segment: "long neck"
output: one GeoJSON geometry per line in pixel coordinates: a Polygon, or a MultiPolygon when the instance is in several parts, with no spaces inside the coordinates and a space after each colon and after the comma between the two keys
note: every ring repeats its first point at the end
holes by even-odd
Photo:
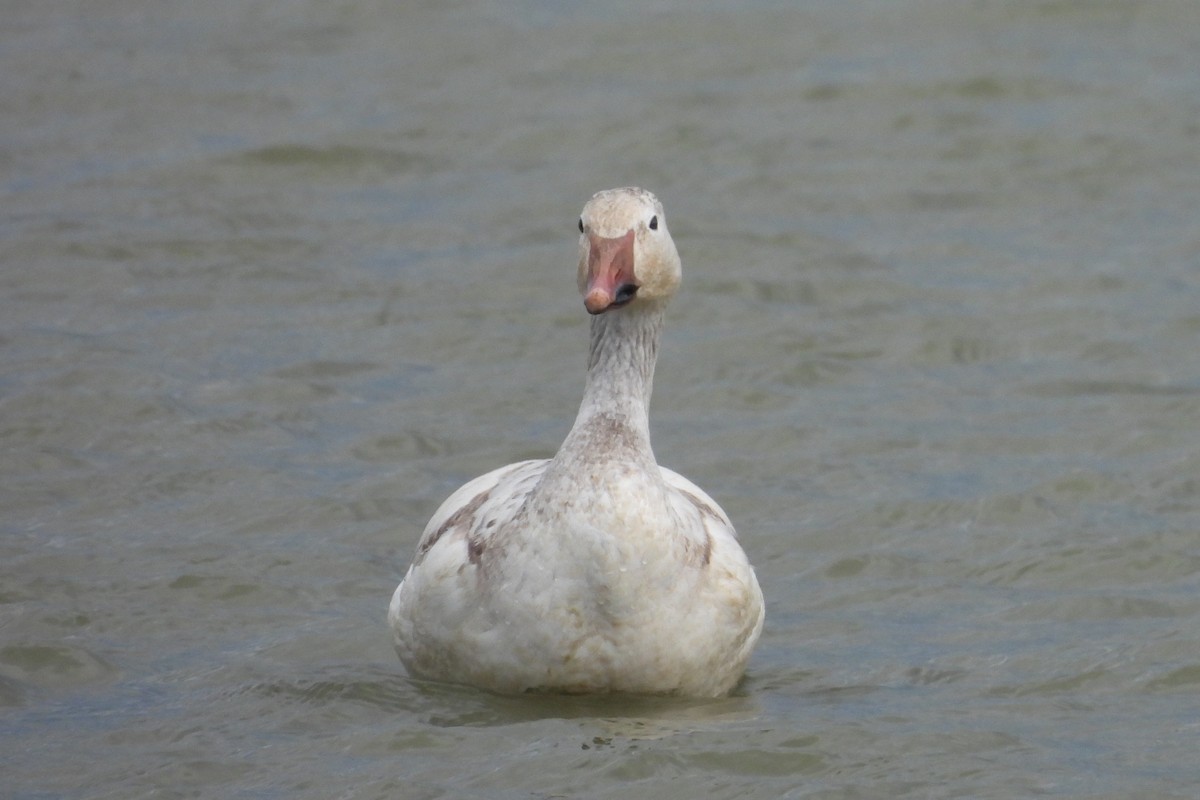
{"type": "Polygon", "coordinates": [[[560,455],[599,459],[607,455],[618,458],[654,459],[650,446],[648,412],[665,303],[644,302],[593,317],[591,324],[591,341],[585,390],[577,417],[570,433],[560,449],[560,455]]]}

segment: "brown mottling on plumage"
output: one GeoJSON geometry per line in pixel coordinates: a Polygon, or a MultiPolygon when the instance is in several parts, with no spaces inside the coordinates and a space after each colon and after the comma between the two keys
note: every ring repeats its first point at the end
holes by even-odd
{"type": "Polygon", "coordinates": [[[693,493],[684,490],[680,490],[697,508],[702,514],[715,520],[722,525],[726,524],[724,519],[721,514],[717,511],[708,503],[698,497],[693,493]]]}
{"type": "Polygon", "coordinates": [[[631,449],[636,446],[637,442],[636,436],[627,421],[610,414],[599,414],[587,423],[586,428],[597,446],[605,446],[613,450],[631,449]]]}
{"type": "Polygon", "coordinates": [[[706,567],[710,563],[713,543],[711,535],[705,530],[704,540],[702,544],[690,538],[683,539],[683,548],[684,562],[691,566],[706,567]]]}
{"type": "Polygon", "coordinates": [[[490,490],[476,495],[471,501],[459,509],[453,514],[430,536],[420,544],[414,563],[419,563],[428,552],[447,531],[458,528],[469,530],[474,523],[476,511],[489,499],[490,490]]]}
{"type": "Polygon", "coordinates": [[[469,562],[477,566],[481,563],[483,553],[485,549],[484,541],[480,538],[476,537],[470,537],[467,542],[468,558],[469,562]]]}
{"type": "MultiPolygon", "coordinates": [[[[713,541],[706,522],[704,526],[705,538],[702,548],[696,543],[689,541],[685,545],[685,550],[689,557],[690,562],[699,549],[699,563],[704,566],[708,565],[711,560],[713,541]]],[[[709,504],[694,494],[685,490],[680,490],[683,495],[690,501],[702,515],[713,520],[719,525],[727,525],[721,514],[709,504]]]]}
{"type": "Polygon", "coordinates": [[[644,436],[631,427],[627,421],[611,414],[597,414],[571,435],[577,437],[583,450],[590,458],[628,460],[634,463],[645,460],[644,451],[649,448],[644,436]]]}

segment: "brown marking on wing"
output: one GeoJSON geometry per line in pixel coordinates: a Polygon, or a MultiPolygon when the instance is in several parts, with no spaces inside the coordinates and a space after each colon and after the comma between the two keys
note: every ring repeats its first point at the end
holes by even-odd
{"type": "MultiPolygon", "coordinates": [[[[688,563],[694,563],[698,561],[700,566],[707,566],[711,560],[713,541],[712,537],[708,530],[707,522],[704,526],[704,541],[702,546],[690,540],[685,543],[685,553],[688,563]]],[[[711,518],[721,525],[727,524],[723,516],[710,505],[692,493],[684,490],[679,490],[694,505],[703,517],[711,518]]]]}
{"type": "Polygon", "coordinates": [[[701,567],[707,567],[711,560],[712,542],[711,536],[705,530],[705,538],[702,545],[690,539],[685,540],[683,547],[685,564],[701,567]]]}
{"type": "Polygon", "coordinates": [[[467,545],[469,562],[477,566],[480,565],[485,547],[484,541],[480,538],[476,537],[469,537],[467,545]]]}
{"type": "Polygon", "coordinates": [[[453,514],[427,539],[420,544],[414,563],[419,563],[427,553],[447,531],[458,528],[469,529],[474,525],[476,512],[489,498],[491,490],[486,490],[475,496],[469,503],[460,508],[453,514]]]}

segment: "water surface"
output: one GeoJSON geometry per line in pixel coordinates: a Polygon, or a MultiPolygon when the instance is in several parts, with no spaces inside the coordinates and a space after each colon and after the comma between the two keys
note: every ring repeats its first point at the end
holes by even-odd
{"type": "Polygon", "coordinates": [[[63,2],[10,8],[0,40],[4,114],[0,134],[0,771],[13,798],[880,797],[1193,798],[1200,777],[1200,436],[1200,69],[1200,16],[1192,2],[624,2],[583,9],[542,2],[63,2]],[[582,383],[587,324],[574,288],[575,214],[595,189],[640,183],[663,198],[685,265],[685,289],[670,311],[652,414],[657,456],[708,490],[734,518],[768,597],[768,624],[744,685],[728,700],[505,698],[408,679],[391,650],[384,611],[427,517],[460,482],[506,462],[551,454],[573,418],[582,383]]]}

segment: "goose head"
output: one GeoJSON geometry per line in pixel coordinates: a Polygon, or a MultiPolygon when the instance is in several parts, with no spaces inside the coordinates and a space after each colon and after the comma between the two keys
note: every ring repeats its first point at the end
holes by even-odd
{"type": "Polygon", "coordinates": [[[579,220],[580,235],[578,281],[587,311],[594,315],[642,301],[664,301],[674,294],[681,281],[681,263],[673,241],[668,231],[661,202],[650,192],[634,187],[628,187],[597,192],[585,205],[579,220]]]}

